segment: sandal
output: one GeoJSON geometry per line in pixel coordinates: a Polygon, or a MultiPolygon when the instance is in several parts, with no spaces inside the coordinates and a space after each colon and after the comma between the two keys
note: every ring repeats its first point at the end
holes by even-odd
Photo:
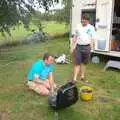
{"type": "Polygon", "coordinates": [[[74,80],[70,80],[69,82],[73,83],[74,84],[78,81],[74,80]]]}
{"type": "Polygon", "coordinates": [[[80,80],[82,81],[85,81],[85,78],[83,77],[82,76],[80,80]]]}

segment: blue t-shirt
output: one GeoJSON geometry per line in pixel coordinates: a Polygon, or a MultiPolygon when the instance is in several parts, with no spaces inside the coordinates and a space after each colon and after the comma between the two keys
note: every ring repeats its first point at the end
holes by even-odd
{"type": "Polygon", "coordinates": [[[35,74],[39,75],[39,79],[42,80],[46,80],[50,72],[53,72],[53,65],[50,64],[46,66],[43,60],[37,60],[32,66],[28,74],[28,80],[32,80],[30,81],[34,80],[34,76],[35,74]]]}

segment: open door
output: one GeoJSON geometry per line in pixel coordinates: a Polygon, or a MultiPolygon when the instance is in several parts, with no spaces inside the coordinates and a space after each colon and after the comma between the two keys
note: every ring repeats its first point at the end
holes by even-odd
{"type": "Polygon", "coordinates": [[[113,6],[114,0],[97,0],[96,7],[96,27],[97,39],[95,43],[95,50],[104,51],[110,51],[110,39],[112,26],[113,10],[113,6]]]}

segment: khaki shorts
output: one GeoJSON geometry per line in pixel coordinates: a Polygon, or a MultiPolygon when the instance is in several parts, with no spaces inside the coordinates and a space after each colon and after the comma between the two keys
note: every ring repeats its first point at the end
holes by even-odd
{"type": "Polygon", "coordinates": [[[41,95],[49,95],[50,91],[50,87],[51,89],[49,82],[49,80],[45,80],[44,83],[45,84],[42,84],[36,83],[32,81],[28,81],[27,84],[27,85],[29,88],[30,89],[40,94],[41,95]]]}

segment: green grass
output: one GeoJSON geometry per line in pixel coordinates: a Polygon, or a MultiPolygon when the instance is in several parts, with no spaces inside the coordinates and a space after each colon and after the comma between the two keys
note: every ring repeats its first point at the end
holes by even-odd
{"type": "MultiPolygon", "coordinates": [[[[31,31],[26,29],[25,29],[23,25],[19,26],[16,26],[15,29],[11,29],[11,35],[13,36],[10,36],[7,34],[6,33],[4,38],[0,33],[0,43],[2,43],[10,41],[22,40],[26,35],[31,34],[31,31]]],[[[31,30],[32,28],[35,29],[37,28],[33,25],[30,25],[31,30]]]]}
{"type": "MultiPolygon", "coordinates": [[[[120,114],[119,115],[120,109],[120,75],[119,71],[109,70],[105,72],[101,72],[105,64],[105,63],[101,62],[100,64],[94,64],[90,63],[87,67],[87,71],[86,76],[89,81],[93,83],[94,93],[94,97],[92,101],[88,102],[84,102],[80,100],[74,105],[62,110],[56,112],[52,110],[49,106],[47,102],[47,97],[40,96],[34,92],[29,90],[26,85],[26,77],[29,69],[32,63],[38,58],[42,57],[44,53],[49,51],[55,55],[64,53],[68,55],[69,50],[69,46],[68,37],[63,39],[59,39],[45,42],[46,43],[41,43],[34,45],[25,45],[1,50],[0,59],[0,120],[119,120],[120,114]],[[102,102],[100,98],[106,98],[108,102],[102,102]]],[[[55,80],[59,85],[65,84],[67,80],[71,79],[72,73],[73,64],[60,65],[54,64],[55,69],[54,74],[55,80]]],[[[80,83],[76,86],[81,86],[82,83],[80,83]]]]}
{"type": "MultiPolygon", "coordinates": [[[[12,36],[11,37],[6,34],[5,36],[7,37],[3,37],[0,33],[0,44],[12,41],[12,42],[18,40],[23,40],[24,37],[32,33],[31,30],[34,29],[37,31],[38,31],[38,29],[35,25],[31,24],[30,25],[30,30],[25,29],[23,25],[19,26],[16,26],[15,29],[11,29],[11,32],[12,36]]],[[[62,34],[68,31],[68,29],[65,24],[66,23],[60,23],[62,24],[52,21],[48,22],[43,22],[44,29],[42,29],[46,32],[53,34],[60,34],[58,33],[62,34]]]]}
{"type": "Polygon", "coordinates": [[[44,22],[43,25],[45,26],[44,31],[48,32],[49,33],[63,33],[68,32],[68,27],[64,24],[66,23],[59,23],[52,21],[54,22],[44,22]]]}

